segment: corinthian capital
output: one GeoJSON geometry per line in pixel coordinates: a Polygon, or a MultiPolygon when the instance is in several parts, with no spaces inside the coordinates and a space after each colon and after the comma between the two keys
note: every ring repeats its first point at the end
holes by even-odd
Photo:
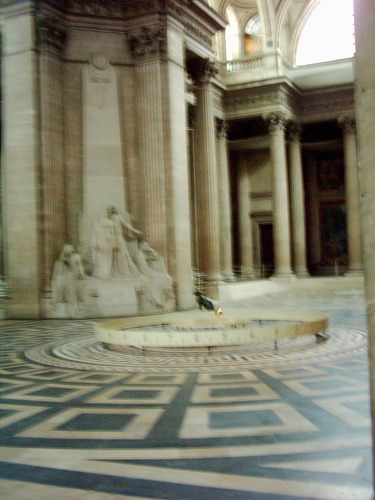
{"type": "Polygon", "coordinates": [[[286,114],[282,112],[273,112],[275,113],[271,113],[264,115],[263,114],[263,118],[266,122],[269,128],[269,131],[272,132],[279,130],[283,130],[285,129],[287,124],[288,118],[286,114]]]}
{"type": "Polygon", "coordinates": [[[42,47],[51,46],[56,48],[60,50],[63,48],[66,36],[66,29],[56,18],[50,17],[45,14],[40,12],[36,17],[36,23],[39,42],[42,47]]]}
{"type": "Polygon", "coordinates": [[[216,67],[214,62],[208,58],[206,59],[197,58],[190,62],[188,66],[188,72],[190,76],[197,85],[201,85],[202,84],[207,83],[217,74],[218,70],[216,67]]]}
{"type": "Polygon", "coordinates": [[[302,132],[302,126],[299,124],[293,121],[289,122],[287,128],[289,137],[292,142],[300,140],[302,132]]]}
{"type": "Polygon", "coordinates": [[[342,117],[338,119],[338,122],[344,133],[355,133],[356,129],[356,122],[354,118],[347,116],[346,117],[342,117]]]}
{"type": "Polygon", "coordinates": [[[142,27],[137,33],[127,34],[127,38],[132,55],[135,60],[141,60],[152,59],[157,57],[161,58],[165,57],[167,50],[167,39],[166,34],[162,27],[157,27],[153,29],[146,27],[142,27]]]}

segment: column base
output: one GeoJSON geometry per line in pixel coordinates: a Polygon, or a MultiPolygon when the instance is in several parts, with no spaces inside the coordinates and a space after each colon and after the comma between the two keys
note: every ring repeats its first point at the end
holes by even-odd
{"type": "Polygon", "coordinates": [[[295,281],[297,279],[295,275],[291,272],[290,273],[284,272],[286,273],[277,273],[270,277],[269,279],[272,281],[283,283],[291,283],[295,281]]]}
{"type": "Polygon", "coordinates": [[[238,280],[232,271],[222,272],[222,276],[225,282],[233,282],[238,280]]]}
{"type": "Polygon", "coordinates": [[[311,277],[311,276],[307,270],[299,270],[301,271],[296,270],[295,272],[295,276],[298,278],[307,278],[311,277]]]}
{"type": "Polygon", "coordinates": [[[364,270],[362,269],[350,269],[345,272],[344,276],[351,277],[363,277],[364,275],[364,270]]]}

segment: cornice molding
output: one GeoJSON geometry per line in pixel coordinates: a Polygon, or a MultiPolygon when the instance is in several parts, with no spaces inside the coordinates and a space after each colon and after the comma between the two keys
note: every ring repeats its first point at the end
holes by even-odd
{"type": "Polygon", "coordinates": [[[63,49],[66,37],[66,29],[63,23],[57,18],[40,11],[36,15],[36,24],[38,39],[38,44],[40,48],[47,47],[52,47],[61,50],[63,49]]]}

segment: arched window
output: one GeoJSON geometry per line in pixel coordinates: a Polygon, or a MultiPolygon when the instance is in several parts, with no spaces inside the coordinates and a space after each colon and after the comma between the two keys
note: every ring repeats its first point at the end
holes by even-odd
{"type": "Polygon", "coordinates": [[[244,32],[245,54],[248,55],[261,52],[262,50],[262,26],[260,18],[258,13],[251,17],[246,26],[244,32]]]}
{"type": "Polygon", "coordinates": [[[355,51],[353,0],[322,0],[312,12],[305,25],[302,31],[298,44],[295,61],[297,66],[341,59],[352,57],[355,51]]]}

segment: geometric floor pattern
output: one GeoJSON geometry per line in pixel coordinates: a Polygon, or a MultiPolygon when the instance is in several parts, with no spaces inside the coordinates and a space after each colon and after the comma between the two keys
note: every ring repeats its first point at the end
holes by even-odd
{"type": "Polygon", "coordinates": [[[331,338],[325,343],[284,344],[276,351],[271,348],[227,348],[211,353],[126,353],[107,353],[92,340],[90,320],[4,321],[0,323],[0,499],[105,499],[109,498],[289,500],[296,499],[366,500],[373,498],[371,469],[371,442],[365,309],[363,294],[355,289],[339,293],[326,290],[274,294],[235,303],[236,307],[271,307],[321,310],[329,315],[331,338]]]}

